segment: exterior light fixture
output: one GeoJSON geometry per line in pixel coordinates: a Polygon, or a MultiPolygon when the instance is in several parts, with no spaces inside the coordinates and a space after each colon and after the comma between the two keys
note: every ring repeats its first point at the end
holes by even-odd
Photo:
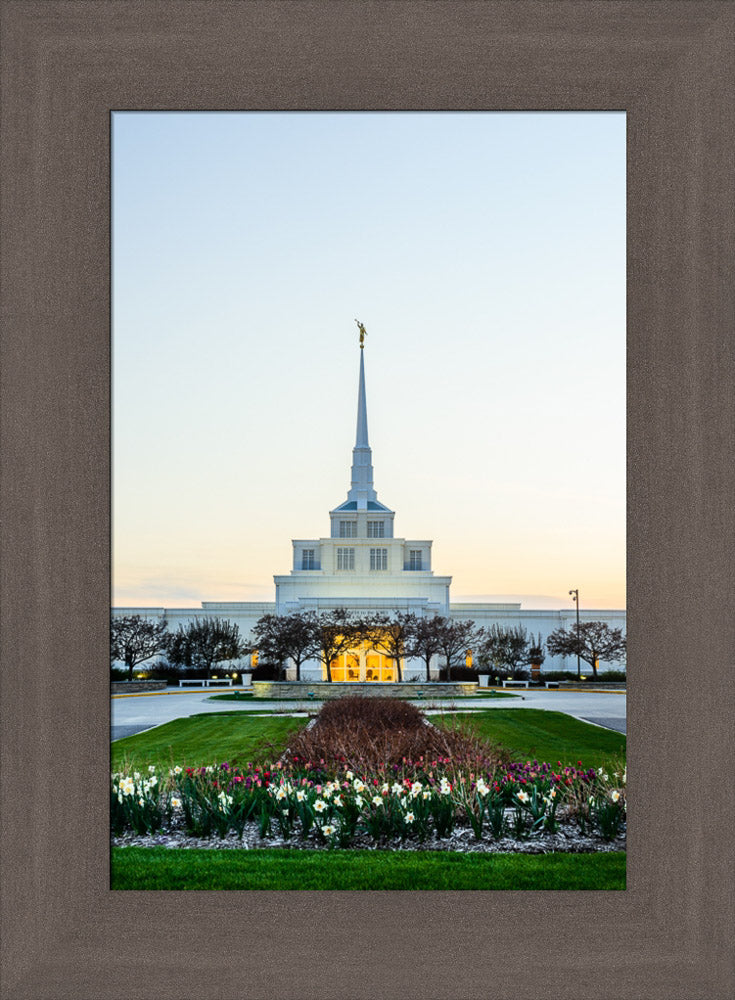
{"type": "Polygon", "coordinates": [[[577,674],[578,680],[581,680],[581,670],[579,648],[580,635],[579,628],[580,630],[579,611],[579,589],[569,590],[570,597],[571,595],[576,605],[576,618],[577,640],[578,649],[577,656],[577,674]]]}

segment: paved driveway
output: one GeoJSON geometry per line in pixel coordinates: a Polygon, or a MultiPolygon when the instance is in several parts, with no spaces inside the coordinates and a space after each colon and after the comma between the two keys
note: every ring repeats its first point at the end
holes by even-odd
{"type": "MultiPolygon", "coordinates": [[[[113,696],[111,706],[112,740],[137,733],[172,720],[206,712],[238,711],[253,712],[274,709],[289,711],[312,711],[318,702],[290,702],[249,699],[242,702],[209,701],[212,691],[183,691],[175,691],[137,695],[113,696]]],[[[453,702],[449,699],[437,700],[433,704],[448,709],[466,710],[504,708],[535,708],[561,711],[582,720],[626,733],[626,696],[624,692],[572,692],[561,690],[528,690],[515,698],[464,700],[453,702]]]]}

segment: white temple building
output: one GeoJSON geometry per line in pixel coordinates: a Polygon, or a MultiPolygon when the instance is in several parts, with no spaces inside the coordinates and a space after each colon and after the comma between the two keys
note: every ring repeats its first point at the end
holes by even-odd
{"type": "MultiPolygon", "coordinates": [[[[523,609],[520,603],[450,603],[451,576],[435,576],[432,567],[432,540],[395,537],[394,530],[395,512],[378,500],[373,479],[372,452],[369,444],[364,349],[361,335],[356,438],[352,456],[351,483],[345,500],[329,512],[329,535],[317,538],[292,540],[292,567],[289,573],[275,576],[275,602],[203,602],[199,608],[123,607],[113,609],[113,615],[139,615],[149,618],[165,618],[171,631],[199,616],[222,617],[236,623],[246,640],[260,617],[266,614],[286,615],[298,611],[321,611],[342,608],[358,613],[412,612],[417,615],[445,615],[457,620],[473,620],[477,626],[523,627],[544,639],[558,627],[572,628],[576,621],[576,609],[550,610],[523,609]]],[[[346,654],[332,672],[335,681],[395,680],[392,662],[375,650],[362,649],[346,654]]],[[[625,628],[625,610],[579,610],[580,621],[600,620],[615,628],[625,628]]],[[[576,670],[576,659],[547,656],[542,670],[576,670]]],[[[304,680],[322,680],[323,668],[316,660],[302,666],[301,675],[304,680]]],[[[404,677],[424,676],[422,664],[406,662],[404,677]]]]}
{"type": "Polygon", "coordinates": [[[408,611],[418,614],[448,614],[451,576],[435,576],[431,567],[432,544],[431,540],[409,540],[394,536],[394,512],[378,500],[373,481],[372,455],[368,437],[364,352],[361,347],[360,359],[356,442],[353,450],[351,485],[345,501],[330,511],[329,537],[293,541],[293,562],[290,574],[275,576],[277,613],[347,607],[353,610],[408,611]]]}

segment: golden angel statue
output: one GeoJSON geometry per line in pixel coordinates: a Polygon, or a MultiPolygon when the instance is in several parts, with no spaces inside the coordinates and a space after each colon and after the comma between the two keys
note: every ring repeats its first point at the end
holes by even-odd
{"type": "Polygon", "coordinates": [[[365,327],[359,320],[355,319],[359,329],[360,341],[360,348],[362,349],[364,346],[364,339],[367,334],[365,327]]]}

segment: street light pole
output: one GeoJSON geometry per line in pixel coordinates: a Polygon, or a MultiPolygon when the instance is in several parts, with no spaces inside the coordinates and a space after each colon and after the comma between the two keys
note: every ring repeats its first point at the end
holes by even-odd
{"type": "Polygon", "coordinates": [[[579,681],[581,677],[581,671],[579,649],[579,630],[580,626],[579,617],[579,589],[575,589],[569,591],[569,592],[576,604],[576,620],[577,642],[578,647],[577,656],[577,675],[579,681]]]}

